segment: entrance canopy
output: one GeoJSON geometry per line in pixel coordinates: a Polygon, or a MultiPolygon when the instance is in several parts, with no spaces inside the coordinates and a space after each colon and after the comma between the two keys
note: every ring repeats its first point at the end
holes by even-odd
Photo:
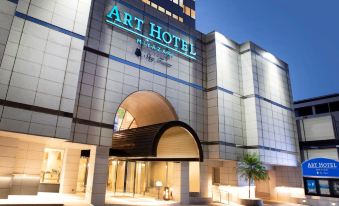
{"type": "Polygon", "coordinates": [[[198,137],[194,130],[188,125],[179,121],[172,121],[168,122],[130,129],[119,131],[113,133],[112,146],[110,153],[111,156],[150,160],[179,161],[203,161],[203,154],[201,145],[198,137]]]}

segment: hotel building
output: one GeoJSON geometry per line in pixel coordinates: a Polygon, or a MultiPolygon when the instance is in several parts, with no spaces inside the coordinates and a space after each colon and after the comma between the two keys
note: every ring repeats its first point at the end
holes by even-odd
{"type": "Polygon", "coordinates": [[[66,194],[81,194],[86,202],[96,205],[110,204],[112,198],[129,195],[135,197],[143,196],[154,197],[166,195],[175,202],[192,203],[215,201],[237,201],[247,195],[248,184],[237,174],[237,165],[245,153],[257,153],[269,171],[270,181],[256,182],[251,188],[257,197],[295,202],[302,187],[302,180],[298,169],[300,162],[289,70],[286,63],[252,42],[239,44],[217,32],[203,34],[195,29],[195,0],[1,0],[0,7],[0,198],[6,199],[14,195],[38,195],[47,192],[66,194]]]}

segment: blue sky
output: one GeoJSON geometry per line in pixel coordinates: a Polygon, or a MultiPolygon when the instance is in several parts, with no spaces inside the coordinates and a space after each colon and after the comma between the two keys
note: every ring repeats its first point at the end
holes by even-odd
{"type": "Polygon", "coordinates": [[[198,30],[206,33],[215,30],[240,43],[250,40],[257,44],[288,63],[290,70],[294,100],[298,100],[311,97],[324,95],[332,93],[339,93],[339,0],[196,0],[196,7],[197,19],[196,26],[198,30]]]}

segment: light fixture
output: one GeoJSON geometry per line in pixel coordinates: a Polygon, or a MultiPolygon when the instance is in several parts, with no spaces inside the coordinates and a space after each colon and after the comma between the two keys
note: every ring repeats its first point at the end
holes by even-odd
{"type": "Polygon", "coordinates": [[[171,199],[170,188],[169,187],[165,187],[164,190],[163,199],[167,201],[171,199]]]}
{"type": "Polygon", "coordinates": [[[163,183],[159,180],[158,179],[155,183],[155,187],[157,188],[158,192],[158,200],[160,200],[160,189],[163,185],[163,183]]]}

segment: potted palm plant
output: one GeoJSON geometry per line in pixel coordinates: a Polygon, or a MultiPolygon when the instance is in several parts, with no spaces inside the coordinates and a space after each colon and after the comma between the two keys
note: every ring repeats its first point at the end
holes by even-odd
{"type": "Polygon", "coordinates": [[[238,167],[238,171],[240,175],[248,181],[248,187],[249,185],[248,192],[248,199],[241,199],[241,204],[248,206],[261,206],[263,205],[263,201],[259,199],[251,198],[251,192],[250,187],[253,180],[257,181],[261,181],[269,179],[269,176],[266,169],[262,164],[258,155],[254,153],[250,153],[245,155],[243,159],[240,163],[238,167]]]}

